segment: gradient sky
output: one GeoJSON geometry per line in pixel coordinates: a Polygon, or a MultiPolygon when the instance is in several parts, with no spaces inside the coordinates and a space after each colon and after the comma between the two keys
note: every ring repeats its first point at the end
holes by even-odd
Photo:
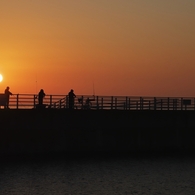
{"type": "Polygon", "coordinates": [[[87,95],[92,94],[95,90],[95,95],[132,96],[164,96],[195,97],[195,0],[96,0],[35,0],[31,1],[25,0],[0,0],[0,72],[5,79],[0,83],[0,92],[4,92],[4,89],[9,86],[12,93],[27,94],[36,94],[42,87],[46,94],[67,94],[70,89],[74,89],[75,93],[81,95],[87,95]]]}

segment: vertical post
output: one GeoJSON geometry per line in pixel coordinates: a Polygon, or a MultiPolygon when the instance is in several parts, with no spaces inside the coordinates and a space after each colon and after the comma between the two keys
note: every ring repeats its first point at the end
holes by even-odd
{"type": "Polygon", "coordinates": [[[81,100],[81,109],[84,109],[83,100],[84,102],[84,97],[82,95],[81,100]]]}
{"type": "Polygon", "coordinates": [[[129,111],[131,108],[130,104],[131,106],[131,101],[129,97],[129,111]]]}
{"type": "Polygon", "coordinates": [[[156,110],[156,105],[157,101],[156,103],[156,98],[154,96],[154,110],[156,110]]]}
{"type": "Polygon", "coordinates": [[[36,95],[34,95],[34,108],[36,108],[36,95]]]}
{"type": "Polygon", "coordinates": [[[181,110],[183,110],[183,98],[181,98],[181,110]]]}
{"type": "Polygon", "coordinates": [[[66,102],[66,108],[69,108],[69,100],[68,95],[65,96],[66,102]]]}
{"type": "Polygon", "coordinates": [[[167,101],[168,107],[168,111],[170,106],[170,101],[168,96],[168,103],[167,101]]]}
{"type": "Polygon", "coordinates": [[[162,111],[163,102],[161,98],[161,109],[162,111]]]}
{"type": "Polygon", "coordinates": [[[19,94],[17,94],[16,105],[16,109],[18,109],[19,105],[19,94]]]}
{"type": "Polygon", "coordinates": [[[177,111],[177,107],[178,99],[175,99],[176,109],[177,111]]]}
{"type": "Polygon", "coordinates": [[[142,97],[140,97],[140,110],[142,110],[142,97]]]}
{"type": "Polygon", "coordinates": [[[96,108],[98,111],[99,107],[99,104],[98,95],[96,98],[96,108]]]}
{"type": "Polygon", "coordinates": [[[50,95],[50,109],[52,106],[52,95],[50,95]]]}
{"type": "Polygon", "coordinates": [[[128,104],[128,97],[126,97],[126,105],[125,110],[127,110],[128,104]]]}
{"type": "Polygon", "coordinates": [[[115,98],[115,109],[117,109],[117,98],[115,98]]]}
{"type": "Polygon", "coordinates": [[[113,96],[111,96],[111,111],[113,108],[113,96]]]}
{"type": "Polygon", "coordinates": [[[101,99],[101,109],[103,109],[103,96],[101,99]]]}

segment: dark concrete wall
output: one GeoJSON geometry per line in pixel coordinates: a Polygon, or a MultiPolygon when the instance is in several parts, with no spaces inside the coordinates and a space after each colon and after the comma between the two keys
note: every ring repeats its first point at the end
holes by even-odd
{"type": "Polygon", "coordinates": [[[0,153],[23,153],[28,152],[32,153],[47,152],[59,152],[82,151],[140,151],[179,150],[195,150],[195,111],[133,111],[111,110],[63,110],[43,109],[21,110],[6,110],[2,109],[0,112],[0,153]]]}

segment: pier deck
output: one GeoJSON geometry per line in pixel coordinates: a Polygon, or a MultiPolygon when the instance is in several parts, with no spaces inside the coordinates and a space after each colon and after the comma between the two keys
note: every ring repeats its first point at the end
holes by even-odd
{"type": "Polygon", "coordinates": [[[64,152],[104,152],[108,151],[115,152],[124,152],[131,151],[135,152],[140,151],[171,151],[173,150],[179,152],[183,151],[187,152],[191,151],[195,152],[195,110],[109,110],[87,110],[75,109],[76,110],[63,109],[0,109],[0,154],[37,153],[64,152]]]}

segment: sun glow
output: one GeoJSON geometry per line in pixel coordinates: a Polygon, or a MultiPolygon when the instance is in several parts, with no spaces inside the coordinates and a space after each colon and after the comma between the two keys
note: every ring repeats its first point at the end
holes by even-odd
{"type": "Polygon", "coordinates": [[[3,77],[0,73],[0,82],[2,82],[3,78],[3,77]]]}

